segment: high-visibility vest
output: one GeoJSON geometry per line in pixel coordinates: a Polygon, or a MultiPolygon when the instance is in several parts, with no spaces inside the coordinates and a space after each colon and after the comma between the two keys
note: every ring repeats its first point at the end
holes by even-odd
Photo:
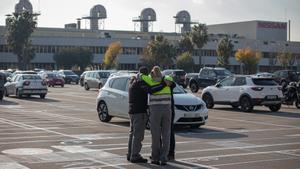
{"type": "MultiPolygon", "coordinates": [[[[150,95],[149,98],[148,104],[151,105],[171,104],[171,88],[169,86],[165,86],[163,89],[157,92],[153,93],[153,95],[150,95]]],[[[158,84],[161,82],[157,82],[152,79],[150,75],[149,76],[143,75],[142,76],[142,80],[144,80],[148,85],[153,86],[158,84]]],[[[168,80],[173,81],[172,77],[166,75],[164,79],[168,80]]]]}

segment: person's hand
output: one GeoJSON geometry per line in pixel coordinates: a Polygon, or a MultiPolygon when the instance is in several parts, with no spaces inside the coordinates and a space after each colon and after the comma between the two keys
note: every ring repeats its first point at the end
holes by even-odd
{"type": "Polygon", "coordinates": [[[163,81],[165,82],[167,86],[171,86],[172,85],[172,81],[166,80],[163,81]]]}

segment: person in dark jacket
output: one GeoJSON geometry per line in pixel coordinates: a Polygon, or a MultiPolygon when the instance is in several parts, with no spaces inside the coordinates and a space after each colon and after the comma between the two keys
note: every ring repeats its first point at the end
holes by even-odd
{"type": "Polygon", "coordinates": [[[151,87],[140,78],[142,74],[144,75],[148,75],[148,69],[145,67],[141,67],[137,76],[131,78],[129,85],[129,110],[130,124],[130,128],[128,144],[128,149],[127,160],[133,163],[147,163],[147,159],[143,158],[140,153],[142,146],[142,142],[144,138],[144,134],[146,123],[148,118],[147,114],[148,106],[148,93],[153,93],[159,91],[165,87],[166,85],[163,80],[160,84],[151,87]]]}
{"type": "Polygon", "coordinates": [[[171,85],[170,84],[171,90],[171,126],[170,143],[170,147],[168,156],[168,160],[175,160],[175,142],[176,144],[175,140],[174,125],[174,120],[175,112],[174,105],[175,107],[174,100],[173,90],[176,86],[176,85],[173,81],[171,85]]]}

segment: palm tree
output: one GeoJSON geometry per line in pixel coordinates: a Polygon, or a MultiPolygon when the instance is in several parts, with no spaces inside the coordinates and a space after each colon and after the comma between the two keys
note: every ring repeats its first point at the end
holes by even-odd
{"type": "MultiPolygon", "coordinates": [[[[208,39],[207,28],[205,24],[199,24],[197,25],[196,25],[192,28],[191,37],[193,44],[196,45],[199,50],[200,51],[203,46],[207,43],[208,39]]],[[[199,52],[199,65],[202,65],[201,58],[201,52],[200,52],[199,52]]]]}
{"type": "Polygon", "coordinates": [[[234,47],[232,43],[231,44],[231,40],[230,40],[227,35],[225,38],[221,39],[222,40],[218,43],[217,52],[218,57],[217,58],[217,65],[222,67],[226,67],[227,68],[229,64],[229,58],[232,52],[234,47]]]}

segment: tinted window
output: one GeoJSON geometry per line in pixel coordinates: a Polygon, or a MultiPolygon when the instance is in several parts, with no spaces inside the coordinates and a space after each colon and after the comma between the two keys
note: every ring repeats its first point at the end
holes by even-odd
{"type": "Polygon", "coordinates": [[[111,85],[111,89],[112,88],[119,90],[125,91],[126,89],[127,78],[117,78],[115,79],[114,79],[111,85]]]}
{"type": "Polygon", "coordinates": [[[100,72],[98,73],[100,77],[101,78],[108,78],[110,74],[109,72],[100,72]]]}
{"type": "Polygon", "coordinates": [[[268,86],[272,86],[279,85],[272,79],[252,79],[252,80],[255,85],[268,86]]]}
{"type": "Polygon", "coordinates": [[[24,75],[21,77],[25,80],[37,80],[42,78],[39,76],[28,75],[24,75]]]}
{"type": "Polygon", "coordinates": [[[184,75],[187,73],[184,71],[175,71],[175,73],[174,71],[175,75],[179,76],[184,75]]]}
{"type": "Polygon", "coordinates": [[[75,75],[75,73],[71,71],[65,71],[64,74],[67,75],[75,75]]]}

